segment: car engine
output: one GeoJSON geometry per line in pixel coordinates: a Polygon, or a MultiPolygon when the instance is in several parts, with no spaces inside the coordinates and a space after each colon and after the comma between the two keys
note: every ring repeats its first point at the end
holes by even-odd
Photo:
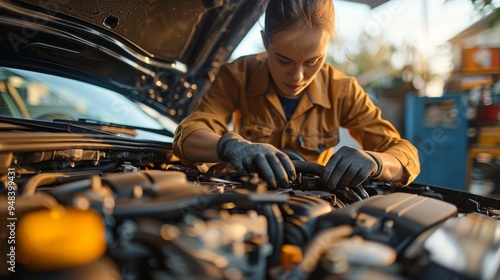
{"type": "Polygon", "coordinates": [[[216,164],[203,173],[199,168],[170,163],[159,168],[147,168],[126,161],[112,172],[94,174],[83,168],[77,172],[47,172],[18,176],[27,170],[12,168],[2,176],[1,217],[11,225],[2,235],[2,262],[12,269],[2,276],[14,279],[500,279],[500,205],[498,200],[442,188],[415,184],[400,189],[383,182],[371,181],[350,189],[330,191],[324,190],[318,176],[322,170],[322,166],[294,160],[299,176],[288,189],[271,189],[256,175],[241,177],[228,165],[216,164]]]}

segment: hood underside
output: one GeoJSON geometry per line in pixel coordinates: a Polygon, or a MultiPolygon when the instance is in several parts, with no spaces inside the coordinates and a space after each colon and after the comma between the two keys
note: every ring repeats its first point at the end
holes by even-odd
{"type": "Polygon", "coordinates": [[[210,28],[219,29],[228,28],[225,21],[239,5],[224,1],[210,1],[194,0],[172,1],[145,0],[113,1],[94,0],[78,1],[65,0],[56,2],[32,0],[23,0],[19,2],[35,6],[48,14],[56,14],[62,18],[72,18],[94,26],[96,28],[103,29],[130,42],[150,57],[170,62],[179,61],[186,64],[190,64],[190,51],[200,43],[208,41],[205,37],[203,41],[201,32],[212,36],[215,34],[209,32],[210,28]]]}
{"type": "Polygon", "coordinates": [[[203,94],[220,67],[229,57],[236,46],[261,15],[262,9],[256,0],[190,0],[176,1],[134,0],[109,1],[99,0],[60,0],[56,1],[20,0],[13,1],[1,0],[0,5],[0,59],[4,66],[30,68],[95,83],[121,92],[168,114],[179,121],[187,112],[191,99],[203,94]]]}

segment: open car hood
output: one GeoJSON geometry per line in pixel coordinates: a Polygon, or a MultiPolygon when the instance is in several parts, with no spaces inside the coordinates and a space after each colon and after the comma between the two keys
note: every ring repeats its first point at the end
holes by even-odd
{"type": "Polygon", "coordinates": [[[213,1],[199,0],[170,1],[136,0],[111,1],[97,0],[73,1],[1,0],[0,5],[0,43],[2,47],[0,58],[4,66],[30,65],[33,70],[48,72],[93,83],[119,92],[168,114],[175,120],[181,120],[188,111],[192,99],[203,94],[220,67],[229,57],[236,46],[261,15],[261,7],[253,0],[217,0],[213,1]]]}

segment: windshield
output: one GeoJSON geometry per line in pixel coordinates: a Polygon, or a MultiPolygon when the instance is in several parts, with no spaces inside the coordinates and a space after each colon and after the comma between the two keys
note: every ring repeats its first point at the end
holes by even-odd
{"type": "Polygon", "coordinates": [[[43,120],[52,120],[56,119],[75,120],[85,119],[95,121],[162,130],[167,128],[162,123],[147,113],[137,104],[119,93],[87,83],[61,77],[30,71],[6,68],[0,68],[0,115],[5,116],[43,120]]]}

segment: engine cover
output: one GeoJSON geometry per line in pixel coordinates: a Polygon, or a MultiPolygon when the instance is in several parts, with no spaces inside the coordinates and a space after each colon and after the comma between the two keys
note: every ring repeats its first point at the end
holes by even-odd
{"type": "Polygon", "coordinates": [[[458,210],[454,205],[432,198],[412,194],[402,193],[394,193],[387,195],[377,195],[352,204],[348,207],[337,210],[323,217],[322,221],[316,225],[320,228],[326,228],[345,224],[350,225],[354,228],[354,234],[360,235],[365,239],[384,243],[394,247],[398,253],[402,252],[416,237],[428,229],[441,223],[447,219],[456,215],[458,210]]]}

